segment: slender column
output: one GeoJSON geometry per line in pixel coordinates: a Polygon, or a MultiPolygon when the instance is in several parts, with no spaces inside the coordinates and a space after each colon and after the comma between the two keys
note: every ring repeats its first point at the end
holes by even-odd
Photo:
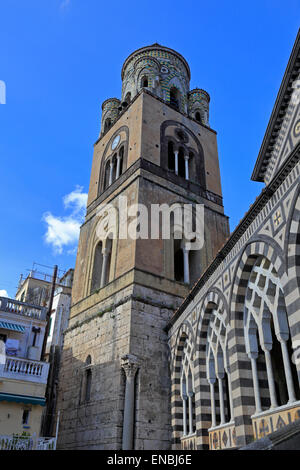
{"type": "Polygon", "coordinates": [[[288,403],[292,403],[296,401],[296,399],[293,381],[291,369],[289,356],[286,341],[281,341],[281,346],[284,365],[285,374],[288,392],[289,398],[288,403]]]}
{"type": "Polygon", "coordinates": [[[230,421],[233,421],[234,417],[233,401],[232,396],[232,389],[230,377],[230,374],[227,368],[226,370],[228,382],[228,391],[229,395],[230,409],[230,421]]]}
{"type": "Polygon", "coordinates": [[[216,412],[215,403],[214,386],[214,382],[213,380],[209,380],[210,386],[211,405],[212,426],[212,427],[216,427],[216,412]]]}
{"type": "Polygon", "coordinates": [[[187,404],[186,406],[187,397],[185,394],[183,397],[182,395],[183,405],[183,435],[186,436],[187,434],[187,404]]]}
{"type": "Polygon", "coordinates": [[[223,384],[222,378],[218,377],[219,394],[220,408],[221,421],[220,425],[225,424],[225,416],[224,401],[223,384]]]}
{"type": "Polygon", "coordinates": [[[116,175],[116,179],[118,179],[120,175],[121,157],[122,158],[119,154],[117,157],[117,164],[116,175]]]}
{"type": "Polygon", "coordinates": [[[113,175],[113,160],[111,160],[110,162],[110,166],[109,181],[109,187],[112,183],[113,175]]]}
{"type": "Polygon", "coordinates": [[[275,384],[274,379],[273,371],[272,367],[270,351],[268,349],[264,348],[265,357],[266,361],[266,365],[268,382],[270,392],[271,408],[275,408],[278,406],[276,396],[275,384]]]}
{"type": "Polygon", "coordinates": [[[189,250],[187,250],[184,246],[183,251],[184,271],[184,283],[190,284],[189,267],[189,250]]]}
{"type": "Polygon", "coordinates": [[[175,164],[175,174],[178,175],[178,155],[179,151],[177,149],[175,152],[174,150],[175,164]]]}
{"type": "Polygon", "coordinates": [[[126,375],[125,398],[123,426],[122,450],[132,450],[133,448],[134,417],[134,406],[135,398],[134,393],[135,385],[134,383],[135,375],[139,367],[139,365],[136,357],[128,354],[128,355],[122,357],[122,361],[121,366],[124,370],[126,375]]]}
{"type": "Polygon", "coordinates": [[[192,402],[193,394],[191,391],[188,395],[189,407],[189,434],[192,434],[193,432],[193,411],[192,402]]]}
{"type": "Polygon", "coordinates": [[[188,180],[189,180],[189,156],[184,156],[185,162],[185,179],[188,180]]]}
{"type": "Polygon", "coordinates": [[[252,353],[249,357],[250,357],[251,361],[252,375],[254,388],[254,392],[256,409],[255,413],[257,414],[261,412],[262,412],[261,403],[260,393],[259,388],[258,376],[257,367],[257,361],[256,363],[257,357],[258,356],[252,353]]]}
{"type": "Polygon", "coordinates": [[[100,284],[100,288],[101,288],[105,285],[107,266],[107,264],[109,252],[105,247],[102,252],[103,257],[102,264],[101,280],[100,284]]]}

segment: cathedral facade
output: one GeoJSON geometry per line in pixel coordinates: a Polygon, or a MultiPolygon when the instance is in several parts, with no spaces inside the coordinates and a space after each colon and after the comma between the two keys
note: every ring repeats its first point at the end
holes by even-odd
{"type": "Polygon", "coordinates": [[[294,84],[300,69],[299,38],[297,38],[275,105],[252,177],[255,181],[265,181],[265,187],[235,231],[229,236],[228,218],[224,215],[218,157],[216,133],[209,125],[209,94],[201,89],[190,90],[190,69],[185,59],[172,49],[156,44],[136,50],[125,61],[121,71],[122,85],[121,99],[109,98],[102,104],[101,134],[95,144],[86,217],[81,229],[74,276],[70,322],[65,334],[57,407],[61,413],[58,447],[66,449],[211,449],[239,447],[300,417],[298,367],[293,349],[300,345],[299,219],[300,207],[299,188],[300,114],[294,84]],[[143,206],[149,215],[153,207],[181,208],[188,205],[194,215],[196,206],[202,206],[204,215],[203,244],[199,250],[190,250],[190,240],[179,236],[175,216],[170,213],[170,235],[164,238],[161,229],[156,237],[145,236],[145,219],[135,218],[143,206]],[[124,212],[129,212],[130,230],[137,236],[124,235],[124,212]]]}
{"type": "Polygon", "coordinates": [[[300,171],[299,159],[300,147],[300,95],[299,91],[300,51],[300,35],[298,35],[273,110],[252,176],[253,181],[265,182],[265,187],[205,272],[199,279],[167,326],[171,354],[172,412],[173,447],[187,449],[225,449],[242,447],[278,430],[300,418],[299,372],[300,320],[300,171]]]}

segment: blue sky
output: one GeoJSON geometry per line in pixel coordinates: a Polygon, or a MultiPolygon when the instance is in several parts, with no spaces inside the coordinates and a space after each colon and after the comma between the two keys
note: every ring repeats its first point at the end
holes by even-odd
{"type": "Polygon", "coordinates": [[[210,124],[218,133],[218,143],[225,211],[229,217],[232,231],[262,189],[262,184],[249,181],[251,174],[299,26],[300,0],[265,0],[248,2],[234,1],[160,1],[156,0],[103,2],[99,0],[1,0],[0,5],[0,42],[1,48],[0,79],[6,83],[6,105],[0,104],[1,208],[0,252],[0,290],[6,290],[9,296],[14,296],[20,273],[26,274],[34,262],[66,269],[75,265],[76,239],[88,189],[94,143],[99,135],[102,102],[109,97],[120,97],[121,87],[120,71],[124,60],[135,49],[157,42],[180,52],[189,62],[192,74],[191,88],[200,87],[208,91],[211,97],[210,108],[210,124]]]}

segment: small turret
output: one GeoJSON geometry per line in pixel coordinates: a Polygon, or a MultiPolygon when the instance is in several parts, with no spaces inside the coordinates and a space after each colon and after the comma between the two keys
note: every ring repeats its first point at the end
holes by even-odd
{"type": "Polygon", "coordinates": [[[102,105],[102,110],[101,131],[101,135],[105,133],[114,123],[117,119],[121,108],[121,103],[119,99],[115,98],[111,98],[106,100],[105,100],[102,105]]]}
{"type": "Polygon", "coordinates": [[[204,90],[197,88],[190,91],[188,95],[188,113],[191,118],[193,118],[203,124],[209,126],[209,107],[210,97],[208,93],[204,90]]]}

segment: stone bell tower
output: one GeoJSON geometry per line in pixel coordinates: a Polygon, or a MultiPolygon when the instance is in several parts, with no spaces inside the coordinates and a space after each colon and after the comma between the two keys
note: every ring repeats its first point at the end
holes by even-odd
{"type": "MultiPolygon", "coordinates": [[[[171,449],[170,383],[167,338],[164,328],[176,309],[187,295],[191,287],[210,262],[229,234],[228,220],[223,211],[216,136],[216,132],[209,127],[209,95],[202,89],[189,90],[190,69],[185,59],[174,50],[156,44],[136,50],[127,58],[122,68],[122,99],[110,98],[103,103],[100,135],[95,144],[86,217],[81,229],[74,278],[70,321],[65,337],[59,387],[58,408],[61,412],[58,448],[73,449],[171,449]],[[123,230],[124,200],[128,208],[139,203],[151,213],[152,205],[204,205],[204,244],[202,249],[189,251],[184,240],[176,237],[172,225],[169,239],[164,239],[161,233],[155,238],[142,236],[132,237],[119,235],[123,230]],[[113,208],[117,217],[111,217],[107,207],[113,208]]],[[[146,229],[136,222],[136,233],[146,229]]]]}

